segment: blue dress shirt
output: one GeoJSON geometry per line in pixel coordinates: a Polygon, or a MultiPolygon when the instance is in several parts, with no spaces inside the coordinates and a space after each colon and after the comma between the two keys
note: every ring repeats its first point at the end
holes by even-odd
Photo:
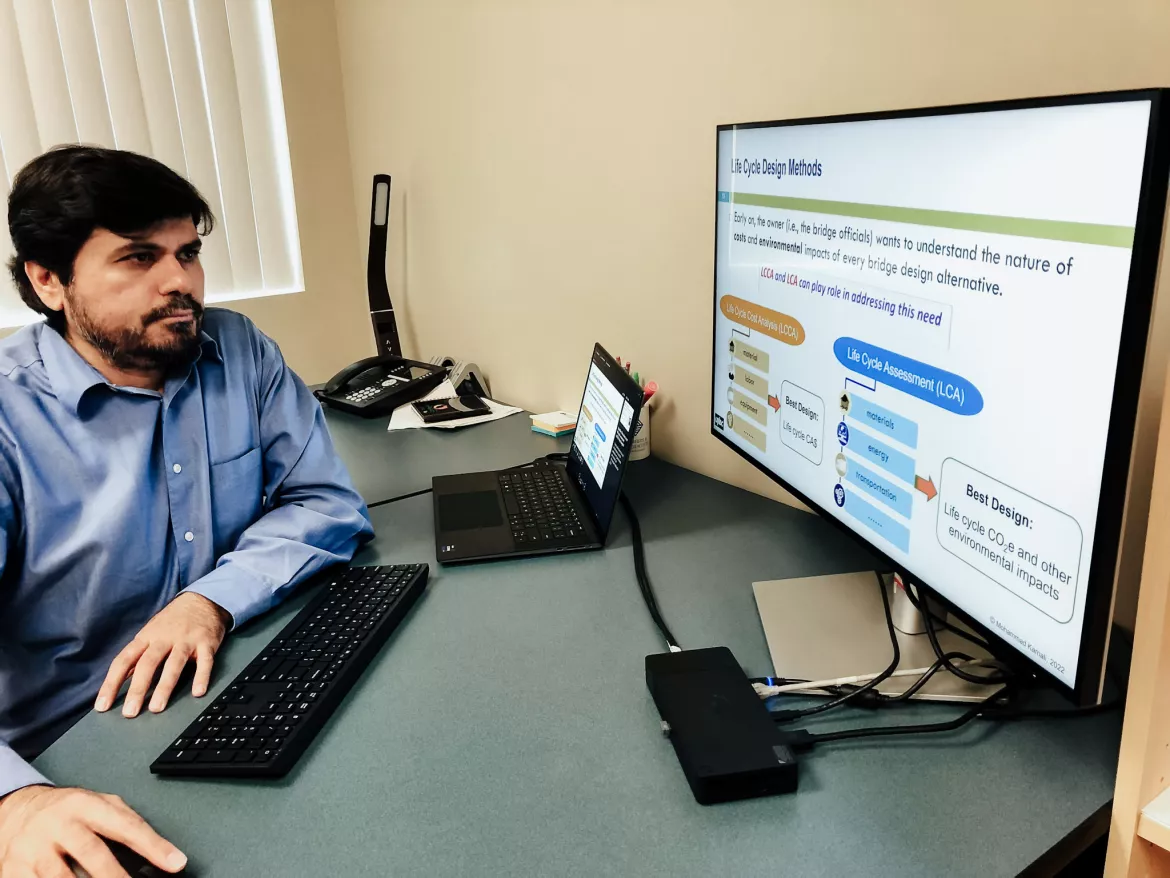
{"type": "Polygon", "coordinates": [[[24,761],[48,744],[90,707],[113,659],[147,621],[183,590],[202,594],[229,612],[235,626],[273,606],[294,586],[332,563],[347,561],[373,533],[366,508],[334,450],[319,403],[284,362],[277,345],[240,314],[210,307],[206,312],[199,356],[190,369],[168,380],[161,392],[111,385],[53,329],[37,323],[0,342],[0,795],[45,779],[24,761]]]}

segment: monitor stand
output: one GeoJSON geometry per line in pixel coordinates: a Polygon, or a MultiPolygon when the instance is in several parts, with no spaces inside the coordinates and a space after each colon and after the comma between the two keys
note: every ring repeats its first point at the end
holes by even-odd
{"type": "MultiPolygon", "coordinates": [[[[893,658],[889,634],[874,571],[771,581],[753,583],[753,590],[776,676],[801,680],[821,680],[883,671],[893,658]]],[[[884,580],[894,616],[901,655],[899,669],[926,668],[933,664],[936,658],[926,633],[903,633],[907,631],[924,632],[921,615],[887,576],[884,580]]],[[[942,669],[912,697],[940,701],[979,701],[993,694],[1000,686],[971,684],[942,669]]],[[[958,651],[976,658],[987,658],[990,654],[950,631],[936,629],[941,648],[946,652],[958,651]]],[[[915,682],[917,676],[892,677],[876,687],[882,694],[898,695],[915,682]]],[[[955,620],[949,618],[947,623],[961,628],[955,620]]],[[[940,610],[935,615],[945,618],[945,612],[940,610]]]]}

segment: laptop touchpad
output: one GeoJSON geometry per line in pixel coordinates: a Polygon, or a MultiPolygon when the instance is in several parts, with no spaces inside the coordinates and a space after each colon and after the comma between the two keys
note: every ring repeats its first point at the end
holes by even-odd
{"type": "Polygon", "coordinates": [[[441,495],[438,499],[438,507],[441,531],[451,531],[486,528],[500,526],[504,521],[496,491],[477,491],[457,494],[441,495]]]}

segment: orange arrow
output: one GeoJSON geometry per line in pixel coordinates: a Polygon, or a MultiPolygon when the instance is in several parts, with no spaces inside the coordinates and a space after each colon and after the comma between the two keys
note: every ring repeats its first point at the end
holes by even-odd
{"type": "Polygon", "coordinates": [[[780,406],[780,402],[778,398],[770,395],[768,398],[768,405],[776,411],[778,412],[780,406]]]}
{"type": "Polygon", "coordinates": [[[928,502],[934,498],[938,493],[931,476],[925,479],[915,475],[915,489],[926,495],[928,502]]]}

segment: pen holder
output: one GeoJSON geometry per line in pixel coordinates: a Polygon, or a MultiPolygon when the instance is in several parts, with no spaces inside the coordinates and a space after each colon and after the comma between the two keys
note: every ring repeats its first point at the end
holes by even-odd
{"type": "Polygon", "coordinates": [[[648,458],[650,452],[650,405],[643,405],[638,420],[634,426],[634,433],[631,446],[630,461],[648,458]]]}

